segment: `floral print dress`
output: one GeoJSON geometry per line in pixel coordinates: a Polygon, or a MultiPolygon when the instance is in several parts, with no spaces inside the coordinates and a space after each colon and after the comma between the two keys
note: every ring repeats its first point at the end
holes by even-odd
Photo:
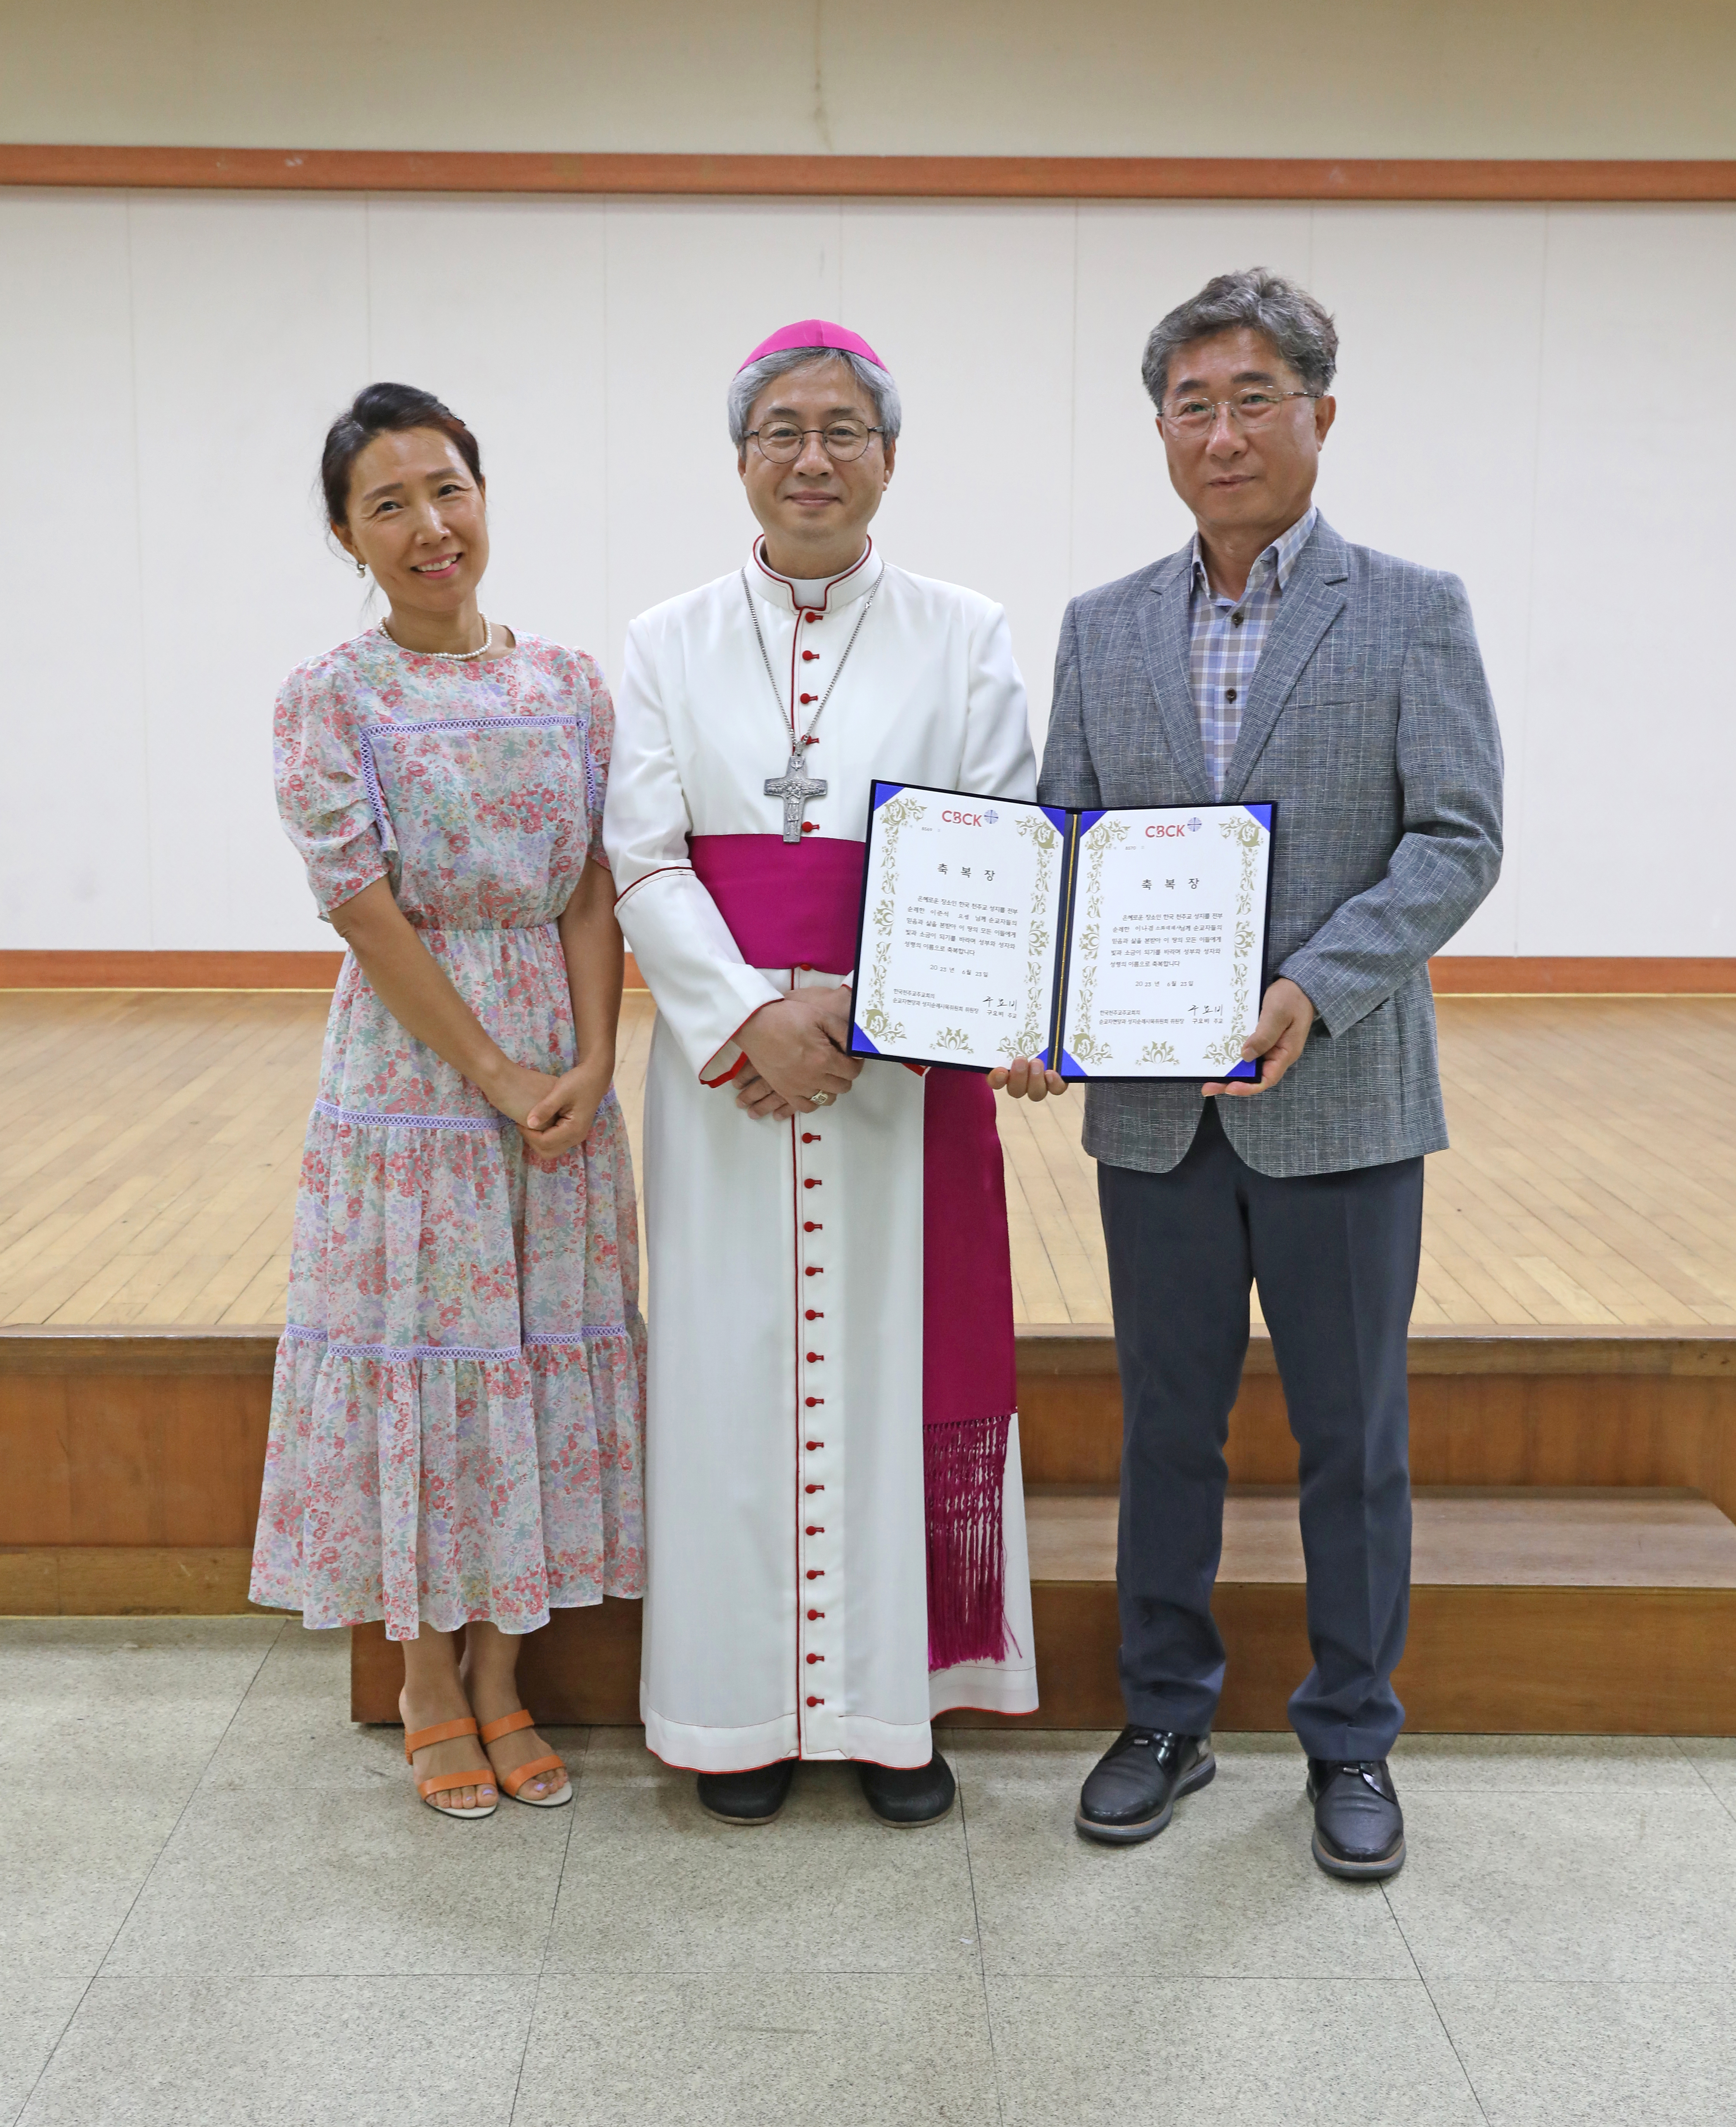
{"type": "MultiPolygon", "coordinates": [[[[519,1634],[545,1624],[551,1609],[643,1593],[644,1328],[639,1314],[636,1203],[624,1122],[612,1088],[583,1147],[542,1159],[460,1073],[404,1031],[347,954],[333,1001],[296,1201],[286,1329],[280,1345],[251,1591],[255,1603],[300,1610],[310,1628],[381,1619],[395,1641],[482,1618],[519,1634]]],[[[589,856],[602,861],[601,816],[614,713],[598,670],[584,655],[527,636],[504,657],[467,664],[402,651],[377,628],[299,668],[279,694],[273,730],[278,803],[324,916],[381,876],[469,1007],[512,1059],[554,1073],[575,1062],[575,1022],[556,923],[589,856]]]]}

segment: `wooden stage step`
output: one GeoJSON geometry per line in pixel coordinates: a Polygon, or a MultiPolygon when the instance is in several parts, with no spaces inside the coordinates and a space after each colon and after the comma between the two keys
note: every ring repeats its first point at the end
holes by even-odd
{"type": "MultiPolygon", "coordinates": [[[[1736,1329],[1558,1329],[1535,1326],[1481,1331],[1412,1329],[1409,1358],[1412,1476],[1418,1487],[1417,1586],[1402,1690],[1418,1728],[1736,1733],[1736,1596],[1716,1569],[1736,1510],[1736,1329]],[[1440,1565],[1448,1556],[1482,1560],[1469,1579],[1440,1565]]],[[[0,1611],[15,1614],[222,1613],[244,1610],[266,1434],[275,1334],[268,1329],[0,1329],[0,1611]]],[[[1057,1726],[1117,1724],[1109,1496],[1118,1476],[1121,1410],[1112,1338],[1089,1325],[1037,1326],[1019,1334],[1021,1444],[1031,1511],[1044,1722],[1057,1726]],[[1097,1568],[1060,1570],[1054,1548],[1069,1527],[1080,1543],[1095,1528],[1097,1568]]],[[[1270,1340],[1256,1332],[1229,1433],[1233,1504],[1218,1611],[1232,1652],[1224,1725],[1281,1727],[1285,1695],[1308,1665],[1291,1507],[1256,1489],[1294,1483],[1295,1454],[1270,1340]]],[[[532,1696],[551,1719],[631,1720],[636,1710],[638,1606],[562,1613],[524,1656],[532,1696]]],[[[357,1717],[393,1718],[392,1653],[376,1628],[354,1636],[357,1717]]]]}
{"type": "MultiPolygon", "coordinates": [[[[1414,1731],[1736,1734],[1736,1525],[1701,1495],[1683,1489],[1436,1488],[1417,1492],[1408,1651],[1395,1679],[1414,1731]]],[[[1032,1488],[1026,1501],[1042,1711],[1023,1723],[964,1712],[946,1717],[947,1726],[1114,1728],[1123,1718],[1116,1672],[1115,1495],[1100,1488],[1032,1488]]],[[[1232,1493],[1214,1609],[1229,1655],[1219,1726],[1232,1730],[1282,1730],[1288,1694],[1308,1668],[1303,1568],[1294,1490],[1262,1486],[1232,1493]]],[[[527,1704],[549,1722],[631,1722],[637,1718],[638,1605],[608,1602],[595,1609],[562,1613],[527,1646],[522,1669],[527,1704]]],[[[352,1715],[359,1721],[395,1722],[402,1657],[376,1625],[352,1633],[352,1715]]]]}

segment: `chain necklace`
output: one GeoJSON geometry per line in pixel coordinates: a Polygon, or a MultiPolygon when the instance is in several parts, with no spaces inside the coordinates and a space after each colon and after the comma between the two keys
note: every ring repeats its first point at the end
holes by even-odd
{"type": "Polygon", "coordinates": [[[446,652],[410,650],[398,642],[390,634],[384,619],[378,623],[379,630],[393,646],[407,654],[443,659],[452,661],[471,661],[484,656],[492,647],[493,633],[492,624],[478,613],[485,629],[485,641],[476,650],[462,652],[446,652]]]}
{"type": "MultiPolygon", "coordinates": [[[[881,570],[863,601],[863,608],[833,675],[806,726],[797,732],[792,718],[792,751],[785,775],[765,779],[764,794],[782,799],[783,806],[783,840],[787,843],[800,842],[804,828],[803,812],[807,802],[826,796],[829,786],[826,779],[808,777],[805,766],[805,751],[865,623],[886,571],[883,561],[881,570]]],[[[786,713],[783,696],[772,668],[745,566],[740,574],[750,617],[767,676],[782,718],[786,713]]]]}

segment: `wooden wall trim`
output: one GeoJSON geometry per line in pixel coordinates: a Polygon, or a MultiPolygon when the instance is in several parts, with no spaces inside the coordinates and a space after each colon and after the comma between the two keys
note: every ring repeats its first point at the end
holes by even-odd
{"type": "Polygon", "coordinates": [[[1544,995],[1736,995],[1736,958],[1677,956],[1483,956],[1448,955],[1430,961],[1431,981],[1436,996],[1469,995],[1531,996],[1544,995]]]}
{"type": "Polygon", "coordinates": [[[248,1600],[252,1551],[245,1547],[156,1547],[73,1545],[0,1547],[0,1614],[12,1616],[227,1616],[282,1617],[291,1613],[261,1609],[248,1600]]]}
{"type": "Polygon", "coordinates": [[[279,1333],[275,1328],[211,1326],[148,1328],[120,1325],[8,1325],[0,1328],[0,1376],[29,1375],[67,1377],[191,1376],[272,1376],[279,1333]]]}
{"type": "Polygon", "coordinates": [[[343,956],[341,952],[0,950],[0,989],[332,990],[343,956]]]}
{"type": "MultiPolygon", "coordinates": [[[[56,950],[0,949],[0,991],[53,989],[233,991],[331,991],[343,958],[342,952],[56,950]]],[[[626,956],[625,981],[630,990],[646,987],[631,954],[626,956]]]]}
{"type": "MultiPolygon", "coordinates": [[[[0,990],[40,989],[328,990],[333,985],[343,956],[338,952],[103,951],[0,950],[0,990]]],[[[1429,963],[1436,995],[1736,995],[1736,958],[1553,957],[1445,955],[1429,963]]],[[[644,980],[630,954],[626,964],[627,988],[642,990],[644,980]]]]}
{"type": "MultiPolygon", "coordinates": [[[[1407,1341],[1407,1373],[1412,1376],[1573,1376],[1590,1375],[1707,1376],[1736,1383],[1736,1326],[1709,1324],[1696,1329],[1526,1324],[1470,1329],[1457,1325],[1412,1325],[1407,1341]]],[[[1020,1384],[1043,1380],[1109,1377],[1118,1371],[1112,1329],[1109,1324],[1019,1324],[1015,1340],[1020,1384]]],[[[1276,1376],[1277,1369],[1269,1332],[1256,1326],[1251,1338],[1244,1371],[1250,1376],[1276,1376]]]]}
{"type": "MultiPolygon", "coordinates": [[[[1578,1325],[1521,1324],[1469,1329],[1455,1325],[1412,1325],[1408,1339],[1408,1371],[1412,1375],[1646,1375],[1712,1376],[1736,1382],[1736,1326],[1587,1328],[1578,1325]]],[[[279,1333],[268,1326],[160,1328],[121,1324],[100,1326],[0,1326],[0,1376],[271,1376],[279,1333]]],[[[1118,1371],[1113,1332],[1109,1324],[1019,1324],[1015,1339],[1020,1380],[1110,1377],[1118,1371]]],[[[1251,1374],[1276,1375],[1269,1333],[1256,1327],[1251,1341],[1246,1370],[1251,1374]]]]}
{"type": "Polygon", "coordinates": [[[1065,199],[1686,202],[1736,201],[1736,160],[1202,158],[619,154],[262,149],[0,143],[0,185],[172,189],[643,195],[1065,199]]]}

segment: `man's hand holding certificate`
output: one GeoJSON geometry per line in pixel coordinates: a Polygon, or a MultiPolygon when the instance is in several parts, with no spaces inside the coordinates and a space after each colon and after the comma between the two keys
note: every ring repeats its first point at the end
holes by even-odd
{"type": "Polygon", "coordinates": [[[1000,1070],[1024,1058],[1062,1080],[1181,1078],[1253,1085],[1261,1069],[1242,1054],[1261,1016],[1272,822],[1270,804],[1076,811],[878,782],[873,787],[849,1046],[853,1054],[1000,1070]]]}

